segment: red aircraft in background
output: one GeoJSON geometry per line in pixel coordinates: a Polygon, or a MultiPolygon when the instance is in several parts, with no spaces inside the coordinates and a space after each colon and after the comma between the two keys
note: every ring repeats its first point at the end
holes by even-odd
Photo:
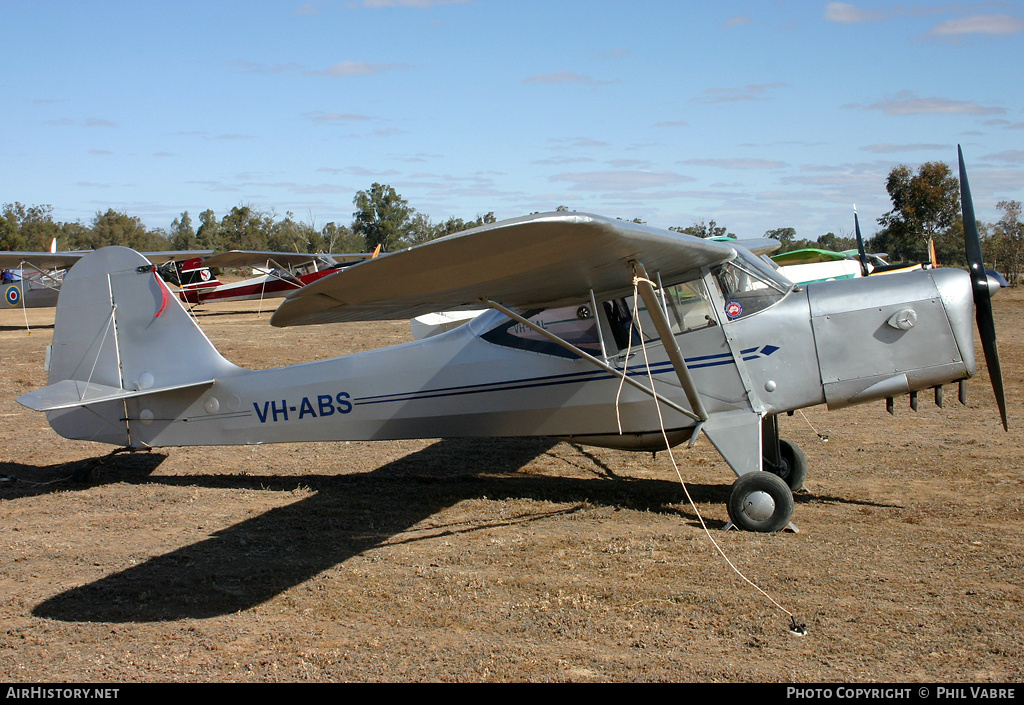
{"type": "Polygon", "coordinates": [[[179,297],[189,304],[253,300],[286,296],[293,291],[357,262],[375,257],[379,254],[379,249],[373,253],[319,254],[234,250],[206,257],[196,257],[180,263],[173,272],[166,272],[180,288],[179,297]],[[265,273],[239,282],[225,283],[219,281],[213,271],[234,268],[261,268],[265,273]]]}

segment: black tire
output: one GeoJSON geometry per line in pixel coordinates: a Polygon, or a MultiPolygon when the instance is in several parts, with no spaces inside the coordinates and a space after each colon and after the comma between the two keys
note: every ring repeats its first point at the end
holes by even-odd
{"type": "Polygon", "coordinates": [[[808,472],[808,462],[802,450],[792,442],[779,439],[780,463],[777,465],[764,461],[764,469],[778,476],[785,481],[791,491],[795,492],[803,488],[808,472]]]}
{"type": "Polygon", "coordinates": [[[733,524],[743,530],[768,533],[778,532],[789,526],[794,510],[794,503],[792,492],[784,480],[777,475],[762,471],[755,471],[740,476],[734,483],[728,502],[728,513],[733,524]]]}

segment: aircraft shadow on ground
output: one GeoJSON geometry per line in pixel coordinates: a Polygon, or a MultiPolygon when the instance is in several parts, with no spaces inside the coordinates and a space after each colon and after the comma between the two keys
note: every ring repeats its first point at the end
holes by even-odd
{"type": "MultiPolygon", "coordinates": [[[[681,521],[697,524],[677,482],[662,480],[618,479],[601,469],[592,480],[529,475],[514,472],[550,449],[556,442],[545,439],[494,439],[486,440],[444,440],[367,473],[354,475],[145,477],[145,472],[115,472],[118,481],[149,483],[238,487],[287,491],[306,486],[316,494],[248,519],[200,541],[53,597],[34,608],[34,616],[72,622],[147,622],[214,617],[252,608],[338,564],[375,547],[538,520],[596,505],[678,514],[681,521]],[[572,505],[565,509],[472,526],[440,527],[409,533],[411,527],[461,500],[482,497],[501,499],[525,498],[572,505]]],[[[721,485],[687,485],[696,502],[725,502],[730,488],[728,481],[721,485]]],[[[717,521],[708,528],[722,528],[717,521]]]]}
{"type": "MultiPolygon", "coordinates": [[[[0,328],[0,332],[23,331],[27,330],[25,325],[2,325],[0,328]]],[[[52,330],[55,324],[51,323],[49,324],[33,324],[28,327],[28,330],[32,331],[41,330],[52,330]]]]}
{"type": "Polygon", "coordinates": [[[166,459],[167,455],[157,452],[147,453],[112,454],[46,466],[36,466],[12,462],[0,462],[0,499],[12,499],[66,491],[115,482],[138,482],[145,479],[166,459]]]}

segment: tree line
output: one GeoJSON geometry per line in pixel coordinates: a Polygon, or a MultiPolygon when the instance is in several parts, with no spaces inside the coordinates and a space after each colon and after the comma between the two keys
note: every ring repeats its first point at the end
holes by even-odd
{"type": "Polygon", "coordinates": [[[471,219],[452,217],[438,223],[413,208],[390,186],[374,183],[370,189],[358,192],[353,202],[356,207],[351,224],[328,223],[319,227],[313,218],[301,221],[290,211],[282,218],[273,212],[263,211],[251,205],[237,205],[220,218],[210,209],[201,212],[196,221],[187,210],[172,221],[169,228],[148,229],[140,218],[112,209],[97,213],[90,223],[55,221],[50,205],[26,206],[19,202],[4,204],[0,212],[0,251],[48,251],[54,238],[61,250],[88,250],[110,245],[122,245],[141,251],[186,250],[261,250],[318,253],[370,252],[378,245],[386,252],[411,246],[459,231],[496,221],[493,212],[471,219]]]}
{"type": "MultiPolygon", "coordinates": [[[[357,192],[353,200],[354,211],[350,225],[330,222],[318,227],[313,217],[298,221],[290,211],[283,218],[250,205],[237,205],[219,219],[212,209],[201,212],[196,222],[186,210],[166,228],[148,229],[140,218],[112,209],[97,213],[90,223],[54,221],[50,205],[25,206],[19,202],[4,204],[0,213],[0,251],[46,251],[55,237],[61,250],[88,250],[110,245],[123,245],[141,251],[206,249],[220,251],[236,249],[320,253],[369,252],[379,245],[385,253],[496,221],[493,211],[470,220],[454,217],[438,223],[416,210],[390,185],[375,183],[369,189],[357,192]]],[[[947,266],[965,266],[958,180],[943,162],[927,162],[915,172],[903,164],[892,169],[885,184],[894,208],[876,221],[883,227],[867,242],[868,251],[888,253],[891,261],[927,261],[929,241],[934,243],[939,262],[947,266]]],[[[997,205],[1002,217],[995,223],[978,223],[986,264],[1003,272],[1014,285],[1024,272],[1024,226],[1020,201],[1001,201],[997,205]]],[[[784,227],[765,231],[764,237],[779,240],[782,252],[809,247],[839,251],[857,248],[855,237],[828,232],[813,239],[798,239],[794,228],[784,227]]],[[[699,221],[685,227],[673,226],[672,230],[700,237],[736,237],[715,221],[699,221]]]]}

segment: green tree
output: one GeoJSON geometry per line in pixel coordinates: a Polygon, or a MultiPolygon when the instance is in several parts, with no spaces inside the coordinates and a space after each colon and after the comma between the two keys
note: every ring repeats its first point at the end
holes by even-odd
{"type": "Polygon", "coordinates": [[[272,216],[257,210],[248,205],[236,206],[221,219],[218,234],[222,249],[263,250],[269,249],[268,243],[274,224],[272,216]]]}
{"type": "MultiPolygon", "coordinates": [[[[494,212],[492,211],[482,216],[478,215],[476,219],[467,221],[454,216],[450,217],[442,223],[429,227],[429,238],[420,235],[415,239],[416,244],[470,229],[497,222],[494,212]]],[[[417,230],[415,223],[420,214],[417,213],[413,220],[414,225],[413,232],[417,230]]],[[[428,229],[426,226],[420,226],[425,233],[428,229]]],[[[425,225],[429,225],[428,218],[425,225]]]]}
{"type": "Polygon", "coordinates": [[[169,239],[171,248],[177,250],[182,250],[197,249],[197,241],[191,218],[187,210],[181,214],[180,220],[178,217],[172,221],[169,239]]]}
{"type": "Polygon", "coordinates": [[[388,252],[400,247],[403,240],[409,232],[411,218],[414,211],[402,197],[391,186],[374,183],[368,191],[360,191],[354,196],[353,203],[357,209],[353,214],[352,230],[365,238],[366,247],[371,250],[380,245],[383,251],[388,252]]]}
{"type": "Polygon", "coordinates": [[[735,237],[734,234],[727,232],[726,228],[722,226],[718,226],[715,220],[711,220],[706,222],[702,219],[693,223],[693,225],[686,227],[670,227],[669,230],[703,238],[720,237],[735,237]]]}
{"type": "Polygon", "coordinates": [[[58,249],[72,250],[81,249],[86,249],[86,245],[89,235],[89,229],[79,221],[72,223],[63,222],[59,224],[58,245],[58,249]]]}
{"type": "Polygon", "coordinates": [[[365,237],[355,234],[352,229],[346,226],[340,226],[333,222],[329,222],[320,230],[317,251],[328,253],[358,253],[367,251],[365,237]]]}
{"type": "Polygon", "coordinates": [[[196,232],[196,245],[198,249],[211,249],[215,250],[220,249],[221,245],[220,225],[213,210],[207,209],[200,213],[200,225],[196,232]]]}
{"type": "Polygon", "coordinates": [[[940,262],[947,264],[960,264],[964,262],[960,213],[959,181],[944,162],[928,162],[920,166],[916,174],[904,164],[893,168],[885,182],[893,205],[893,209],[878,220],[883,229],[872,240],[872,248],[886,251],[894,260],[923,261],[928,260],[928,241],[934,241],[940,262]]]}
{"type": "Polygon", "coordinates": [[[776,239],[781,243],[780,252],[785,252],[794,249],[793,245],[796,239],[796,232],[794,228],[788,227],[776,228],[765,232],[765,237],[771,239],[776,239]]]}
{"type": "Polygon", "coordinates": [[[295,221],[293,212],[286,212],[286,216],[283,220],[272,223],[267,239],[267,249],[274,251],[289,252],[308,252],[315,251],[318,240],[318,235],[311,224],[295,221]]]}
{"type": "Polygon", "coordinates": [[[1024,272],[1024,223],[1021,222],[1022,208],[1020,201],[999,201],[996,206],[1004,215],[991,227],[992,235],[983,241],[983,249],[986,259],[992,267],[1004,273],[1011,285],[1016,286],[1024,272]]]}
{"type": "Polygon", "coordinates": [[[22,251],[28,249],[21,230],[21,221],[25,211],[24,206],[19,202],[12,204],[4,204],[0,220],[0,249],[7,251],[22,251]]]}
{"type": "MultiPolygon", "coordinates": [[[[10,250],[49,251],[53,238],[60,236],[60,226],[52,220],[52,205],[26,206],[18,202],[12,204],[5,204],[0,215],[0,249],[10,250]]],[[[59,242],[58,247],[64,247],[59,242]]]]}
{"type": "Polygon", "coordinates": [[[88,234],[88,248],[95,249],[110,245],[119,245],[129,247],[138,251],[156,251],[167,249],[168,242],[160,231],[149,231],[141,219],[109,208],[106,212],[96,214],[88,234]]]}
{"type": "Polygon", "coordinates": [[[848,250],[856,249],[857,245],[855,237],[848,237],[836,236],[832,231],[818,237],[816,243],[819,248],[836,252],[842,252],[848,250]]]}

